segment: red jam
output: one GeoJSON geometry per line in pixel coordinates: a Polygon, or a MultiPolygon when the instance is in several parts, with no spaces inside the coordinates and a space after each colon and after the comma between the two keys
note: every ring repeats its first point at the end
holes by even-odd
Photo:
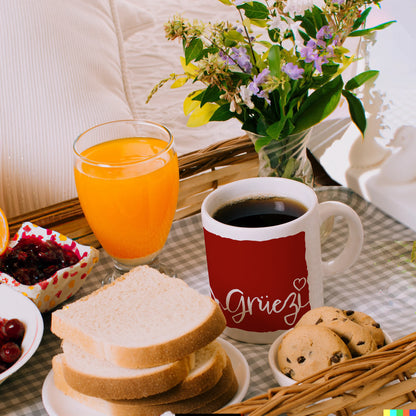
{"type": "Polygon", "coordinates": [[[10,367],[20,358],[22,351],[21,346],[25,330],[24,324],[19,320],[14,318],[9,320],[0,318],[0,373],[6,370],[10,367]]]}
{"type": "Polygon", "coordinates": [[[68,248],[64,248],[54,241],[50,240],[45,241],[35,236],[23,236],[13,248],[8,248],[0,258],[0,271],[5,273],[11,276],[20,283],[26,285],[33,285],[43,281],[54,275],[57,270],[73,265],[77,263],[80,259],[73,251],[68,248]]]}

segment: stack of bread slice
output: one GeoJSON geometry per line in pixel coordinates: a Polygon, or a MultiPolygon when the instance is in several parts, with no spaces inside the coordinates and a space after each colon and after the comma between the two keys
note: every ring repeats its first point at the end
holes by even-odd
{"type": "Polygon", "coordinates": [[[182,280],[169,277],[148,266],[140,266],[87,296],[52,313],[51,331],[62,339],[63,352],[53,357],[52,363],[55,385],[63,393],[103,414],[113,415],[146,416],[159,415],[167,411],[175,413],[205,413],[215,411],[229,402],[237,391],[238,385],[231,362],[218,338],[225,327],[225,319],[218,305],[209,297],[203,295],[191,288],[182,280]]]}

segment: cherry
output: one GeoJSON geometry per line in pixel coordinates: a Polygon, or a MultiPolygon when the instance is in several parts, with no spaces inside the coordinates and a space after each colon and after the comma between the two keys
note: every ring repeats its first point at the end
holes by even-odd
{"type": "Polygon", "coordinates": [[[21,354],[21,350],[19,346],[16,343],[12,342],[8,342],[4,344],[3,344],[1,348],[0,349],[0,358],[4,363],[9,364],[13,363],[17,361],[21,354]]]}
{"type": "Polygon", "coordinates": [[[10,341],[20,342],[23,338],[23,337],[25,330],[24,324],[19,320],[14,318],[7,321],[1,329],[3,334],[5,338],[6,339],[10,341]]]}

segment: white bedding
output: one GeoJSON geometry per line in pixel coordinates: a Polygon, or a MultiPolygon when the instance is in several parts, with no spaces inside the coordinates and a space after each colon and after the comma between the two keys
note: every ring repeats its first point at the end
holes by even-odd
{"type": "Polygon", "coordinates": [[[240,126],[238,122],[215,123],[196,129],[186,127],[186,118],[183,114],[182,103],[188,92],[186,88],[175,90],[166,87],[146,106],[145,101],[153,86],[174,70],[181,71],[180,63],[181,48],[179,44],[166,41],[162,25],[177,12],[193,18],[198,15],[201,19],[234,17],[234,10],[225,6],[217,0],[73,0],[69,2],[65,0],[1,0],[0,9],[0,207],[11,217],[69,199],[76,196],[72,164],[72,145],[77,136],[90,127],[108,121],[136,116],[165,124],[174,134],[177,152],[182,154],[240,134],[240,126]]]}

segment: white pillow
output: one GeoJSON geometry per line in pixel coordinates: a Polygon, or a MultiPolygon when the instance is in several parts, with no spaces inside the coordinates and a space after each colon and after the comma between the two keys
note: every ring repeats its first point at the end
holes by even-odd
{"type": "MultiPolygon", "coordinates": [[[[1,64],[0,77],[0,205],[8,217],[17,215],[71,198],[76,196],[72,166],[72,145],[77,136],[91,126],[110,120],[132,118],[135,114],[133,100],[129,89],[122,43],[123,35],[118,19],[118,4],[113,0],[1,0],[0,5],[0,60],[1,64]]],[[[134,26],[128,13],[123,15],[126,36],[132,33],[134,26]]],[[[122,13],[129,9],[121,8],[122,13]]]]}

